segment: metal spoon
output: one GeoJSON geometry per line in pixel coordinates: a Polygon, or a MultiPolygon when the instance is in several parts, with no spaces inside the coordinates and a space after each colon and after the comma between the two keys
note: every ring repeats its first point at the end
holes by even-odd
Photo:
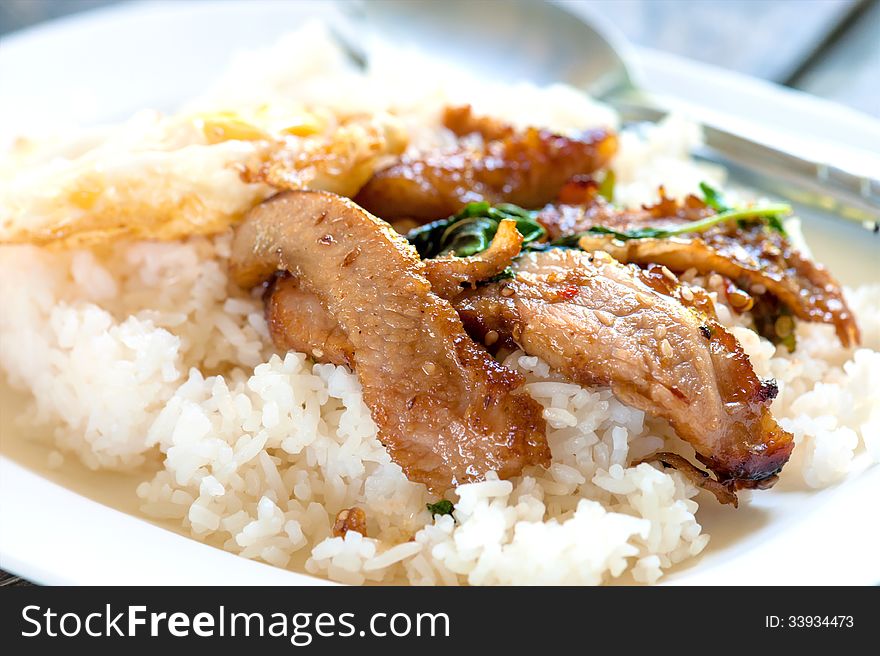
{"type": "MultiPolygon", "coordinates": [[[[669,103],[660,97],[646,93],[637,88],[629,45],[597,17],[591,23],[555,3],[530,0],[507,0],[500,2],[473,0],[369,0],[343,3],[343,9],[354,21],[352,26],[339,26],[339,36],[357,59],[369,57],[355,44],[363,42],[345,29],[369,30],[392,42],[412,43],[466,70],[477,70],[496,79],[512,81],[526,79],[542,84],[565,82],[616,108],[624,121],[658,121],[669,111],[669,103]]],[[[867,225],[880,221],[880,182],[875,171],[856,171],[849,163],[811,159],[732,131],[723,126],[704,123],[705,147],[694,155],[726,165],[738,179],[763,191],[867,225]]]]}

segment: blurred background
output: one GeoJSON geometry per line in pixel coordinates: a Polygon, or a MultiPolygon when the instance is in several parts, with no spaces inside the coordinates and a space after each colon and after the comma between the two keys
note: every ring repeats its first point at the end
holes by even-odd
{"type": "MultiPolygon", "coordinates": [[[[836,101],[880,118],[880,0],[580,0],[574,0],[575,11],[585,6],[603,15],[635,44],[669,52],[795,88],[836,101]]],[[[0,5],[0,36],[50,19],[132,0],[4,0],[0,5]]]]}

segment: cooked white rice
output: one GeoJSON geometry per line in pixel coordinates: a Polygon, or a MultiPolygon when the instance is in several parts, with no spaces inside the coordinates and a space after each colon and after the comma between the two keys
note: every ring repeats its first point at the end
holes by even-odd
{"type": "MultiPolygon", "coordinates": [[[[436,501],[421,485],[409,482],[380,445],[356,376],[343,367],[315,364],[303,353],[273,354],[259,300],[230,285],[226,273],[230,234],[181,242],[122,244],[111,253],[51,252],[26,246],[0,248],[0,363],[11,384],[32,394],[25,421],[52,429],[51,465],[58,468],[71,453],[91,467],[151,471],[137,489],[145,515],[177,522],[197,539],[241,555],[349,583],[408,581],[413,584],[598,584],[630,572],[637,582],[656,582],[666,569],[703,551],[709,540],[695,517],[701,494],[678,473],[631,463],[658,449],[682,446],[665,424],[619,402],[607,389],[588,389],[561,379],[537,358],[511,353],[504,362],[527,375],[527,391],[544,406],[553,463],[549,469],[532,468],[515,480],[467,484],[450,493],[456,514],[432,518],[424,504],[436,501]],[[344,539],[330,536],[336,512],[357,505],[366,511],[369,538],[349,531],[344,539]]],[[[571,129],[616,122],[612,114],[570,88],[479,85],[443,71],[402,79],[399,58],[365,74],[351,73],[320,30],[311,29],[244,64],[196,106],[227,108],[292,94],[354,109],[392,109],[406,120],[417,144],[442,143],[450,137],[437,125],[437,111],[446,101],[464,99],[507,120],[571,129]]],[[[732,327],[760,375],[774,375],[781,388],[772,410],[797,440],[796,452],[784,471],[779,486],[822,487],[847,477],[857,458],[880,458],[880,284],[846,291],[866,338],[863,349],[842,349],[828,326],[799,324],[797,353],[789,355],[740,325],[732,327]]],[[[616,162],[618,199],[631,205],[652,199],[661,182],[672,195],[694,191],[700,179],[720,180],[720,172],[696,166],[686,155],[699,136],[697,127],[674,118],[649,132],[624,134],[616,162]]]]}

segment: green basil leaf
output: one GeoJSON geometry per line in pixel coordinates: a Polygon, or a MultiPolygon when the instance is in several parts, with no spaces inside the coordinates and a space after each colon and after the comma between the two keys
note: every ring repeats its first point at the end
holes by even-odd
{"type": "Polygon", "coordinates": [[[468,217],[460,220],[446,227],[440,238],[440,250],[437,255],[454,255],[460,257],[467,257],[483,251],[488,247],[497,230],[498,222],[486,217],[468,217]]]}
{"type": "Polygon", "coordinates": [[[453,255],[459,257],[467,257],[486,250],[494,237],[501,221],[511,219],[515,221],[517,229],[523,237],[525,244],[540,240],[546,235],[546,231],[537,220],[537,212],[526,210],[513,204],[500,204],[492,207],[488,202],[474,202],[467,205],[457,214],[447,219],[436,221],[414,229],[407,234],[407,238],[416,248],[422,258],[430,258],[445,255],[453,255]]]}
{"type": "Polygon", "coordinates": [[[590,233],[610,235],[622,241],[647,238],[669,238],[677,235],[703,232],[715,226],[726,222],[750,219],[763,219],[772,225],[777,224],[781,227],[781,216],[791,213],[791,206],[786,204],[770,204],[752,208],[730,209],[695,221],[673,226],[666,228],[640,228],[627,231],[619,231],[603,226],[593,226],[586,232],[590,233]]]}
{"type": "Polygon", "coordinates": [[[432,515],[451,515],[454,510],[454,506],[452,502],[446,499],[442,499],[435,503],[429,503],[425,505],[432,515]]]}
{"type": "Polygon", "coordinates": [[[720,213],[731,209],[724,200],[721,192],[705,182],[700,182],[699,186],[704,196],[704,201],[708,207],[709,207],[720,213]]]}

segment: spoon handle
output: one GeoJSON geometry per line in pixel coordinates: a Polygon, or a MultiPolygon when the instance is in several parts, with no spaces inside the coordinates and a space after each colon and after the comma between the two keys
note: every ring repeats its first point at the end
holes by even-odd
{"type": "Polygon", "coordinates": [[[732,170],[748,185],[799,204],[835,213],[839,217],[858,222],[873,230],[880,222],[880,180],[875,176],[880,169],[880,158],[865,152],[865,161],[858,163],[838,161],[793,152],[785,147],[760,141],[746,135],[742,129],[735,130],[723,124],[723,120],[708,118],[696,108],[681,108],[680,104],[656,94],[651,94],[632,88],[604,98],[619,112],[624,121],[644,121],[657,122],[676,108],[703,124],[704,146],[693,153],[699,158],[719,163],[732,170]]]}

